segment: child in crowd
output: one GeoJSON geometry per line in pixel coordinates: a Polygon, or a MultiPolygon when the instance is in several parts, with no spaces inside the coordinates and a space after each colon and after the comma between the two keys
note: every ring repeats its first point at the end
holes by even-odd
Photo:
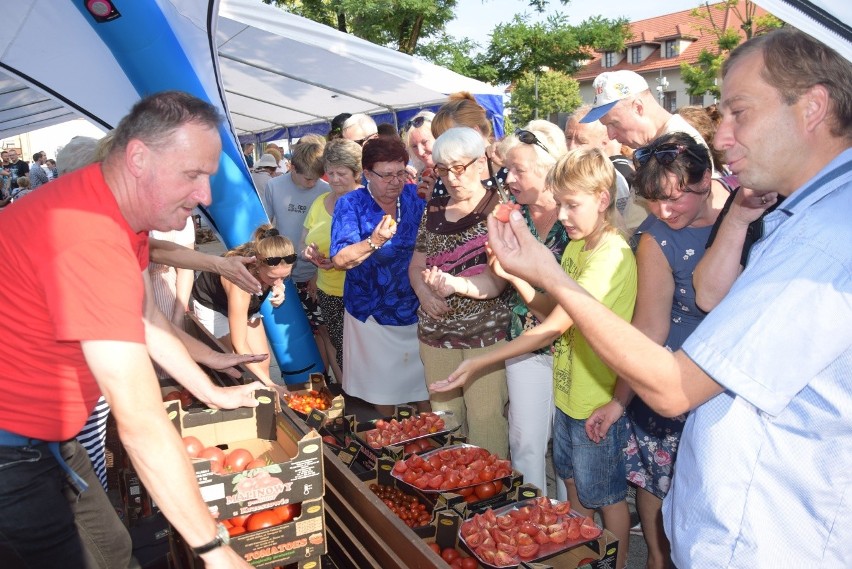
{"type": "MultiPolygon", "coordinates": [[[[285,301],[283,280],[290,276],[296,257],[293,243],[270,224],[263,224],[254,231],[253,240],[228,251],[224,256],[235,256],[256,257],[256,263],[248,269],[260,281],[262,288],[261,296],[252,295],[218,274],[205,272],[200,273],[193,286],[192,297],[193,310],[200,323],[226,346],[238,354],[269,354],[269,346],[258,309],[271,293],[270,302],[277,307],[285,301]]],[[[245,364],[264,384],[286,394],[286,387],[272,382],[270,375],[270,363],[268,359],[261,362],[245,364]]]]}
{"type": "MultiPolygon", "coordinates": [[[[617,375],[600,360],[567,314],[548,294],[537,291],[525,281],[505,272],[493,257],[492,270],[512,284],[541,323],[492,353],[466,361],[444,381],[429,386],[431,391],[444,391],[475,380],[479,371],[489,365],[555,343],[554,363],[555,411],[553,442],[553,457],[557,475],[564,480],[573,508],[588,516],[599,510],[604,524],[621,542],[616,567],[623,567],[627,559],[630,519],[626,500],[627,488],[624,450],[628,435],[627,418],[621,417],[599,443],[592,442],[585,432],[585,422],[596,408],[612,399],[617,375]]],[[[578,148],[559,159],[548,174],[546,183],[560,206],[559,219],[571,239],[562,257],[562,268],[591,294],[625,320],[631,320],[637,293],[637,273],[635,259],[621,229],[623,223],[615,207],[615,170],[609,159],[597,148],[578,148]]]]}

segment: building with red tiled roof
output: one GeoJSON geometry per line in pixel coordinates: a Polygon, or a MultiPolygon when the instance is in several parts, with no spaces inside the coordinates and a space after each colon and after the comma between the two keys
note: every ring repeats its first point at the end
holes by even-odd
{"type": "MultiPolygon", "coordinates": [[[[593,80],[600,73],[625,69],[634,71],[645,78],[652,90],[657,90],[662,105],[670,111],[689,104],[707,105],[713,103],[712,95],[690,96],[686,91],[686,84],[681,80],[680,63],[696,64],[700,53],[705,49],[714,53],[718,50],[717,37],[713,32],[713,27],[720,29],[735,29],[745,38],[739,13],[745,11],[742,2],[737,11],[719,2],[699,9],[704,17],[692,15],[692,9],[637,21],[630,24],[631,38],[625,42],[626,50],[619,52],[599,52],[573,76],[580,84],[580,93],[584,101],[590,103],[594,100],[593,80]],[[713,25],[706,17],[712,17],[713,25]]],[[[765,16],[768,12],[758,7],[753,17],[765,16]]]]}

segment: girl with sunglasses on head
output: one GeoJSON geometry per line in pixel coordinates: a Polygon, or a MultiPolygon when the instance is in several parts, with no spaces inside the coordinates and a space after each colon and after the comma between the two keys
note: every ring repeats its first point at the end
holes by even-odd
{"type": "Polygon", "coordinates": [[[433,112],[424,110],[419,112],[410,120],[405,123],[402,132],[402,138],[405,143],[411,157],[409,164],[415,168],[418,195],[425,199],[429,199],[436,179],[433,171],[434,163],[432,156],[432,149],[435,139],[431,129],[432,121],[435,115],[433,112]]]}
{"type": "MultiPolygon", "coordinates": [[[[616,535],[620,542],[616,567],[623,568],[627,558],[630,518],[626,501],[627,491],[624,450],[627,440],[627,421],[624,417],[616,421],[605,437],[593,443],[585,431],[586,421],[593,411],[613,397],[616,375],[593,351],[570,317],[548,293],[537,290],[525,281],[506,272],[493,256],[489,259],[493,272],[508,279],[540,323],[493,352],[465,361],[443,381],[430,385],[430,391],[441,392],[458,388],[468,382],[475,382],[482,369],[554,344],[553,381],[555,409],[553,433],[553,459],[556,475],[563,479],[573,509],[590,516],[597,510],[601,515],[604,527],[616,535]]],[[[631,319],[636,297],[636,261],[623,235],[623,221],[615,206],[615,170],[609,158],[598,148],[580,148],[567,153],[548,171],[546,183],[559,205],[558,217],[571,240],[562,255],[562,268],[592,295],[625,320],[631,319]]]]}
{"type": "MultiPolygon", "coordinates": [[[[632,324],[653,340],[673,351],[677,351],[706,315],[696,306],[693,273],[704,252],[710,232],[728,196],[728,190],[712,181],[712,163],[707,148],[685,133],[672,133],[661,136],[648,145],[636,150],[633,157],[637,168],[635,182],[636,193],[644,198],[652,215],[638,230],[639,241],[636,253],[638,269],[638,295],[632,324]]],[[[669,567],[670,547],[663,530],[661,507],[670,485],[680,438],[686,417],[666,418],[652,411],[641,399],[636,397],[624,381],[618,380],[614,398],[593,413],[585,425],[590,437],[596,441],[605,435],[610,426],[626,412],[630,419],[630,437],[627,449],[627,479],[637,486],[636,503],[648,552],[648,568],[660,569],[669,567]]]]}
{"type": "MultiPolygon", "coordinates": [[[[254,231],[253,240],[226,252],[225,257],[234,256],[256,257],[256,263],[248,269],[261,284],[262,292],[260,296],[252,295],[215,273],[201,272],[195,282],[192,292],[193,311],[201,324],[228,348],[239,354],[269,354],[269,347],[261,317],[258,313],[260,306],[268,297],[273,306],[279,306],[285,301],[283,281],[289,277],[297,257],[292,242],[277,231],[272,224],[263,224],[254,231]]],[[[270,376],[270,363],[268,358],[261,362],[245,364],[264,384],[277,390],[281,393],[286,393],[286,388],[273,382],[270,376]]]]}

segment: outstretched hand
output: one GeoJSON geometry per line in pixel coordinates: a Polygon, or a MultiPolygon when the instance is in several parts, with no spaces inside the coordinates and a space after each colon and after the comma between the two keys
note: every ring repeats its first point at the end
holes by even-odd
{"type": "Polygon", "coordinates": [[[449,375],[447,379],[436,382],[428,385],[428,390],[432,393],[438,393],[450,391],[464,386],[474,373],[478,371],[479,367],[474,360],[465,360],[449,375]]]}
{"type": "Polygon", "coordinates": [[[260,283],[248,270],[245,266],[257,262],[255,257],[232,256],[230,257],[221,257],[218,264],[219,274],[235,284],[240,288],[250,294],[260,295],[262,291],[260,283]]]}
{"type": "Polygon", "coordinates": [[[561,274],[562,270],[556,262],[552,252],[532,235],[521,213],[516,210],[510,213],[508,222],[500,222],[494,215],[489,215],[487,219],[488,231],[488,247],[504,272],[522,279],[534,286],[546,288],[548,277],[555,268],[561,274]]]}
{"type": "Polygon", "coordinates": [[[249,363],[257,363],[265,360],[270,356],[267,354],[245,354],[225,353],[211,350],[201,358],[198,359],[198,363],[201,363],[214,370],[221,371],[234,378],[240,378],[242,375],[236,366],[243,365],[249,363]]]}
{"type": "Polygon", "coordinates": [[[319,268],[325,270],[330,270],[334,268],[334,265],[330,258],[323,254],[315,243],[310,243],[305,249],[303,253],[303,257],[319,268]]]}
{"type": "Polygon", "coordinates": [[[209,406],[214,408],[231,409],[242,407],[257,407],[258,403],[254,394],[255,390],[267,388],[261,381],[254,381],[252,383],[230,387],[218,387],[211,393],[210,400],[205,402],[209,406]]]}

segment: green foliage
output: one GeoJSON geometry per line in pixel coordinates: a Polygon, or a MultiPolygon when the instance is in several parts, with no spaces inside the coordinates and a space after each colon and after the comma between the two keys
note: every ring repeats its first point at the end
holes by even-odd
{"type": "Polygon", "coordinates": [[[538,76],[538,103],[535,96],[536,87],[535,75],[531,72],[526,72],[514,83],[511,95],[511,101],[508,106],[511,111],[512,123],[520,125],[525,124],[535,117],[535,110],[537,105],[539,118],[546,118],[554,113],[572,111],[582,104],[578,82],[565,73],[557,71],[547,71],[538,76]]]}
{"type": "Polygon", "coordinates": [[[466,37],[459,40],[443,33],[438,39],[418,44],[415,54],[431,62],[463,75],[489,83],[495,83],[497,79],[496,69],[484,62],[483,57],[472,57],[471,54],[476,53],[480,48],[479,44],[466,37]]]}
{"type": "Polygon", "coordinates": [[[771,15],[755,17],[757,6],[752,0],[744,0],[741,5],[740,0],[726,0],[720,3],[712,5],[707,1],[692,11],[692,16],[704,19],[708,26],[699,27],[702,31],[713,34],[716,38],[716,49],[712,52],[705,49],[701,52],[696,65],[681,63],[681,74],[690,95],[701,95],[708,93],[717,98],[720,96],[720,90],[716,83],[722,65],[729,53],[743,41],[740,31],[744,33],[746,39],[784,25],[783,21],[771,15]],[[723,29],[714,22],[711,10],[727,11],[731,10],[742,23],[740,27],[723,29]]]}
{"type": "Polygon", "coordinates": [[[481,66],[489,66],[496,70],[496,81],[503,83],[511,83],[527,73],[545,67],[572,73],[588,58],[591,49],[621,50],[628,33],[628,22],[624,20],[589,19],[577,26],[570,26],[565,15],[558,14],[549,17],[545,22],[531,24],[527,15],[516,15],[512,22],[497,25],[492,33],[491,42],[486,53],[479,62],[481,66]]]}
{"type": "Polygon", "coordinates": [[[376,44],[392,48],[404,53],[414,54],[420,39],[430,37],[443,33],[444,25],[453,18],[457,0],[262,0],[268,4],[273,4],[293,13],[357,36],[376,44]]]}

